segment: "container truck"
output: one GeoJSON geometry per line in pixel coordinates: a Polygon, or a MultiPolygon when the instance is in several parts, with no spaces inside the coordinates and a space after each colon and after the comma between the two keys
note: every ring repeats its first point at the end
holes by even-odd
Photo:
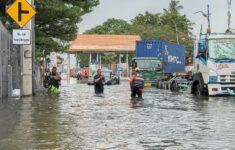
{"type": "Polygon", "coordinates": [[[194,66],[193,71],[188,74],[176,74],[172,77],[167,79],[163,78],[158,81],[162,88],[168,87],[173,91],[177,91],[184,92],[197,95],[220,96],[230,95],[235,96],[235,34],[227,33],[208,33],[206,34],[202,34],[201,38],[195,42],[194,51],[194,66]]]}
{"type": "Polygon", "coordinates": [[[137,41],[136,46],[136,56],[132,61],[132,66],[133,72],[136,67],[138,67],[141,69],[141,73],[143,76],[145,80],[145,86],[155,86],[160,78],[162,76],[167,75],[171,75],[172,73],[179,72],[185,72],[185,48],[182,46],[173,43],[160,41],[137,41]]]}

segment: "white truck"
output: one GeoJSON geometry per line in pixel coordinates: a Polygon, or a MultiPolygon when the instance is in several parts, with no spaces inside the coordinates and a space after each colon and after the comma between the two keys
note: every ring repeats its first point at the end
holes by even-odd
{"type": "Polygon", "coordinates": [[[212,34],[206,34],[204,38],[199,40],[195,43],[194,56],[194,64],[193,77],[191,89],[191,92],[196,95],[222,96],[225,95],[235,95],[235,34],[216,34],[210,33],[212,34]]]}

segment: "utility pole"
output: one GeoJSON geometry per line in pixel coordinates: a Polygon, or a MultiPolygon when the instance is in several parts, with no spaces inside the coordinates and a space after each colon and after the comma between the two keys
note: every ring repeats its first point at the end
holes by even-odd
{"type": "Polygon", "coordinates": [[[228,31],[231,31],[231,4],[232,4],[231,0],[226,1],[228,2],[228,31]]]}
{"type": "Polygon", "coordinates": [[[45,50],[43,50],[43,67],[42,74],[44,78],[45,75],[45,50]]]}
{"type": "Polygon", "coordinates": [[[209,3],[207,6],[208,15],[207,13],[208,23],[208,29],[212,28],[210,26],[210,12],[209,3]]]}
{"type": "MultiPolygon", "coordinates": [[[[23,53],[22,51],[23,56],[21,57],[22,59],[22,92],[22,96],[32,96],[33,94],[33,66],[34,68],[33,61],[34,54],[33,49],[33,43],[35,42],[33,38],[34,33],[33,35],[34,24],[33,20],[30,20],[23,28],[23,29],[27,29],[31,31],[31,40],[30,45],[23,45],[22,47],[23,53]]],[[[32,0],[27,0],[27,2],[33,6],[34,6],[34,1],[32,0]]]]}
{"type": "Polygon", "coordinates": [[[207,14],[202,11],[198,11],[193,14],[201,13],[203,17],[207,18],[208,24],[208,29],[206,29],[210,32],[208,33],[211,33],[210,18],[210,8],[208,3],[207,8],[207,14]]]}
{"type": "Polygon", "coordinates": [[[178,29],[176,23],[174,22],[176,33],[176,38],[178,46],[180,43],[179,42],[178,33],[178,29]]]}

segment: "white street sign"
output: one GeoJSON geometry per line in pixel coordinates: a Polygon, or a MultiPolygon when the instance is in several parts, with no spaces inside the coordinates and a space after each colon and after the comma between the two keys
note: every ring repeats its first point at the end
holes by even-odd
{"type": "Polygon", "coordinates": [[[50,71],[53,67],[57,67],[57,53],[55,52],[51,52],[50,55],[50,62],[49,67],[50,71]]]}
{"type": "Polygon", "coordinates": [[[31,43],[31,37],[30,30],[15,30],[17,29],[13,30],[13,44],[18,45],[30,45],[31,43]]]}

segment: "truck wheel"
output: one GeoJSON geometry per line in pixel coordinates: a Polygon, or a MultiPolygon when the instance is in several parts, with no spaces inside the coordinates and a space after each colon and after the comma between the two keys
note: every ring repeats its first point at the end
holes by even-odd
{"type": "Polygon", "coordinates": [[[118,84],[120,84],[120,78],[118,76],[117,83],[118,84]]]}
{"type": "Polygon", "coordinates": [[[163,89],[163,82],[161,80],[159,83],[159,89],[163,89]]]}
{"type": "Polygon", "coordinates": [[[172,82],[170,88],[172,92],[178,92],[179,88],[178,90],[178,86],[176,82],[172,82]]]}
{"type": "Polygon", "coordinates": [[[167,82],[166,84],[166,88],[168,91],[169,88],[169,84],[167,82]]]}
{"type": "Polygon", "coordinates": [[[195,93],[194,91],[195,95],[201,96],[202,94],[202,92],[201,87],[199,82],[195,87],[195,93]]]}
{"type": "Polygon", "coordinates": [[[156,84],[156,88],[159,89],[159,80],[156,84]]]}

